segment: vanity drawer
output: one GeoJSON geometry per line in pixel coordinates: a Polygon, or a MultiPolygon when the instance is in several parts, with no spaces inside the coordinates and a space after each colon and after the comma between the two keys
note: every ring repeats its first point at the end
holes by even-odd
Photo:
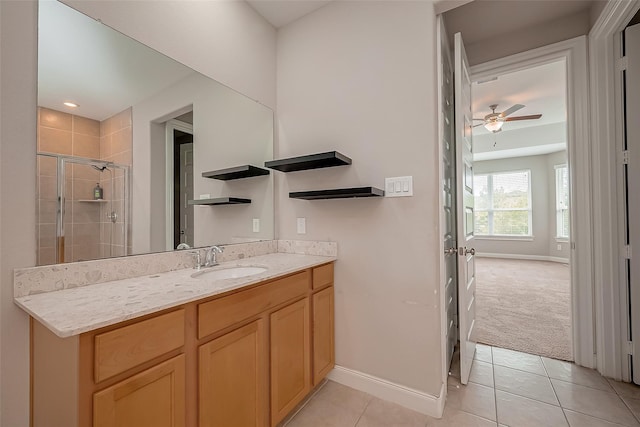
{"type": "Polygon", "coordinates": [[[107,332],[95,336],[94,375],[96,383],[104,380],[184,345],[185,339],[185,310],[181,309],[169,313],[107,332]]]}
{"type": "Polygon", "coordinates": [[[305,295],[310,288],[311,275],[307,269],[306,271],[257,287],[204,303],[198,305],[198,335],[199,339],[246,319],[250,318],[297,297],[305,295]]]}
{"type": "Polygon", "coordinates": [[[333,283],[334,277],[334,268],[333,263],[320,266],[313,269],[313,290],[318,289],[329,285],[333,283]]]}

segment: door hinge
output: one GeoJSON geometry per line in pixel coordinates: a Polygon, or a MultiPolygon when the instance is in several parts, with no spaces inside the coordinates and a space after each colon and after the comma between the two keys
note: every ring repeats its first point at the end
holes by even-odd
{"type": "Polygon", "coordinates": [[[628,165],[630,160],[630,155],[629,150],[623,150],[621,156],[621,161],[623,165],[628,165]]]}
{"type": "Polygon", "coordinates": [[[632,341],[627,341],[626,344],[626,354],[628,355],[632,355],[633,357],[634,352],[633,343],[632,341]]]}
{"type": "Polygon", "coordinates": [[[626,56],[619,58],[616,62],[616,67],[618,71],[623,71],[627,69],[628,67],[628,60],[626,56]]]}
{"type": "Polygon", "coordinates": [[[631,259],[632,257],[632,249],[631,245],[627,245],[623,247],[623,258],[627,259],[631,259]]]}

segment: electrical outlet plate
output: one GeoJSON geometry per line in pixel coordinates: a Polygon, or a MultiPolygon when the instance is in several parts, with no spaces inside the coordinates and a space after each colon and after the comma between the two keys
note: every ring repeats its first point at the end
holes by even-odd
{"type": "Polygon", "coordinates": [[[256,218],[254,218],[253,221],[253,232],[257,233],[260,232],[260,219],[256,218]]]}
{"type": "Polygon", "coordinates": [[[385,197],[408,197],[413,196],[413,176],[405,176],[403,177],[399,177],[385,178],[385,197]]]}
{"type": "Polygon", "coordinates": [[[297,218],[297,233],[300,234],[306,234],[306,218],[297,218]]]}

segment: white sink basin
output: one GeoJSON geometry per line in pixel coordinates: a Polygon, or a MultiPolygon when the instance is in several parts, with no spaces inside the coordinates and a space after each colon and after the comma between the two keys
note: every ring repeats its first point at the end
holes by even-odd
{"type": "Polygon", "coordinates": [[[259,274],[267,271],[267,268],[255,266],[240,266],[238,267],[233,267],[217,269],[202,270],[191,275],[191,277],[209,280],[216,280],[238,278],[259,274]]]}

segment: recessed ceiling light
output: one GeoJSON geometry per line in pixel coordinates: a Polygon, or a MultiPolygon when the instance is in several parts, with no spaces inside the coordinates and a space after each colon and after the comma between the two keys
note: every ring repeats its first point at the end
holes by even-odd
{"type": "Polygon", "coordinates": [[[63,102],[64,105],[68,107],[75,108],[79,107],[79,105],[75,103],[71,102],[70,102],[66,101],[68,102],[63,102]]]}

